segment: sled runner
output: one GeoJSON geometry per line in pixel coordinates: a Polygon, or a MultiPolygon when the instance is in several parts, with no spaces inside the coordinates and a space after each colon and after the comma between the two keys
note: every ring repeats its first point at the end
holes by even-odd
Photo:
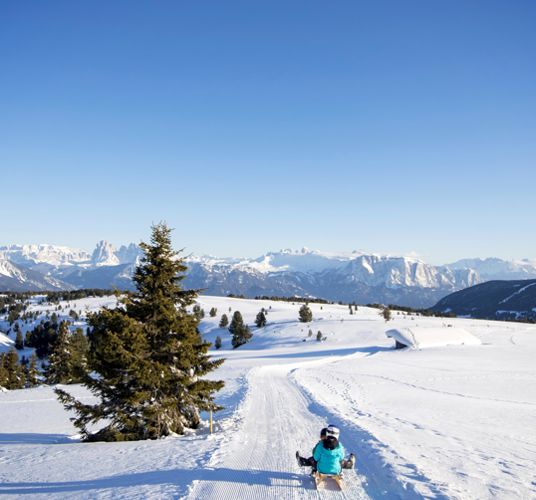
{"type": "Polygon", "coordinates": [[[334,475],[336,474],[324,474],[317,471],[312,474],[317,490],[321,488],[321,487],[325,488],[327,483],[330,482],[334,483],[339,490],[343,491],[343,485],[342,474],[334,475]]]}

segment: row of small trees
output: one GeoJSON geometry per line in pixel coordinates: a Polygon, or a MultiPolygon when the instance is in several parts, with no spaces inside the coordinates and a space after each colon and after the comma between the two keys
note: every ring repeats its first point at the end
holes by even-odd
{"type": "MultiPolygon", "coordinates": [[[[219,328],[227,328],[232,336],[231,345],[232,343],[233,348],[237,348],[250,341],[253,335],[248,325],[244,323],[242,315],[239,311],[234,311],[230,325],[227,314],[222,314],[219,324],[219,328]]],[[[255,321],[256,328],[262,328],[267,325],[266,311],[263,307],[257,315],[255,321]]],[[[217,336],[214,344],[216,349],[220,349],[222,345],[222,340],[220,336],[217,336]]]]}
{"type": "MultiPolygon", "coordinates": [[[[226,328],[227,327],[232,336],[231,342],[234,349],[250,341],[253,336],[249,327],[244,322],[242,315],[239,311],[234,311],[230,326],[227,314],[222,314],[219,324],[219,328],[226,328]]],[[[305,303],[299,310],[299,318],[300,322],[311,322],[313,318],[312,311],[305,303]]],[[[267,322],[266,316],[267,312],[263,307],[256,317],[255,322],[256,327],[259,328],[266,326],[267,322]]],[[[220,349],[222,345],[222,340],[220,336],[216,336],[214,345],[216,349],[220,349]]]]}
{"type": "Polygon", "coordinates": [[[0,363],[0,386],[9,389],[19,389],[33,387],[39,383],[58,384],[69,384],[82,382],[88,371],[88,355],[89,347],[87,339],[82,329],[78,328],[71,334],[68,323],[64,321],[59,324],[58,331],[55,335],[54,341],[50,343],[50,352],[47,352],[48,358],[48,363],[42,362],[43,369],[41,374],[38,365],[38,357],[35,351],[28,361],[24,356],[20,362],[16,349],[2,355],[0,363]]]}

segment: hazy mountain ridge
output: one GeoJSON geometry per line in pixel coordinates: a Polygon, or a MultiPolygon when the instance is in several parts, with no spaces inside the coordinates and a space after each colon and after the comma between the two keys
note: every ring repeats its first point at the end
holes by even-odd
{"type": "MultiPolygon", "coordinates": [[[[287,249],[276,252],[269,252],[257,258],[225,258],[192,255],[185,257],[190,269],[184,285],[215,295],[235,294],[250,297],[258,295],[320,297],[337,301],[393,303],[418,307],[429,307],[451,293],[491,279],[518,278],[536,278],[536,261],[504,261],[500,259],[467,259],[443,266],[433,266],[413,257],[367,254],[363,252],[327,253],[304,248],[297,251],[287,249]]],[[[81,288],[111,288],[132,289],[131,275],[142,252],[136,244],[124,245],[117,249],[105,241],[100,241],[92,252],[53,245],[13,245],[0,247],[0,262],[6,269],[10,266],[11,272],[0,273],[0,290],[35,290],[81,288]]]]}

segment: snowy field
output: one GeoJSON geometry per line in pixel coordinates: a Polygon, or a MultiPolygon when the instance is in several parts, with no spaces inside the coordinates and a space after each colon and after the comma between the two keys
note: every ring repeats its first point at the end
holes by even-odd
{"type": "MultiPolygon", "coordinates": [[[[0,393],[0,496],[8,498],[70,498],[241,499],[380,498],[525,499],[536,498],[536,326],[463,319],[424,318],[395,313],[387,325],[376,309],[362,307],[351,316],[347,306],[311,304],[313,323],[305,325],[297,321],[300,304],[200,296],[199,301],[206,313],[201,325],[203,334],[212,342],[218,334],[223,340],[223,349],[214,353],[227,359],[223,366],[211,376],[227,381],[218,399],[227,408],[215,416],[215,431],[211,436],[207,426],[187,436],[146,442],[80,444],[69,418],[48,387],[0,393]],[[343,446],[357,455],[356,470],[346,473],[344,492],[316,491],[306,469],[299,469],[294,456],[297,449],[308,456],[321,428],[329,422],[340,427],[343,446]],[[479,339],[482,345],[438,347],[419,350],[393,350],[393,340],[385,337],[385,330],[419,325],[448,329],[448,324],[464,328],[479,339]],[[268,326],[259,330],[253,327],[253,341],[232,351],[229,331],[217,328],[221,315],[240,311],[250,326],[262,306],[268,310],[268,326]],[[208,317],[210,307],[219,309],[215,318],[208,317]],[[319,329],[327,340],[316,342],[319,329]]],[[[114,298],[72,300],[68,307],[85,312],[116,303],[114,298]]],[[[89,397],[80,386],[66,386],[80,397],[89,397]]],[[[33,310],[45,310],[47,306],[35,304],[33,310]]],[[[7,350],[9,342],[2,342],[0,349],[7,350]]]]}

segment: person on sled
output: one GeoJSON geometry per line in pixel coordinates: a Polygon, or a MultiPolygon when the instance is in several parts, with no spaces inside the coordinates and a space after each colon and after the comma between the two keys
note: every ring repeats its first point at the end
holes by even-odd
{"type": "Polygon", "coordinates": [[[327,468],[326,464],[327,462],[328,452],[324,452],[323,450],[328,450],[333,451],[337,449],[336,456],[340,455],[338,473],[340,473],[340,468],[349,469],[354,467],[355,461],[355,457],[353,453],[350,454],[349,459],[344,459],[345,452],[343,447],[338,440],[340,433],[339,429],[331,425],[322,429],[320,433],[320,439],[313,449],[313,456],[306,458],[300,456],[299,452],[296,452],[296,456],[299,466],[312,466],[312,472],[316,472],[318,469],[321,473],[329,474],[323,470],[327,468]],[[318,467],[318,463],[321,458],[323,463],[321,471],[318,467]]]}

